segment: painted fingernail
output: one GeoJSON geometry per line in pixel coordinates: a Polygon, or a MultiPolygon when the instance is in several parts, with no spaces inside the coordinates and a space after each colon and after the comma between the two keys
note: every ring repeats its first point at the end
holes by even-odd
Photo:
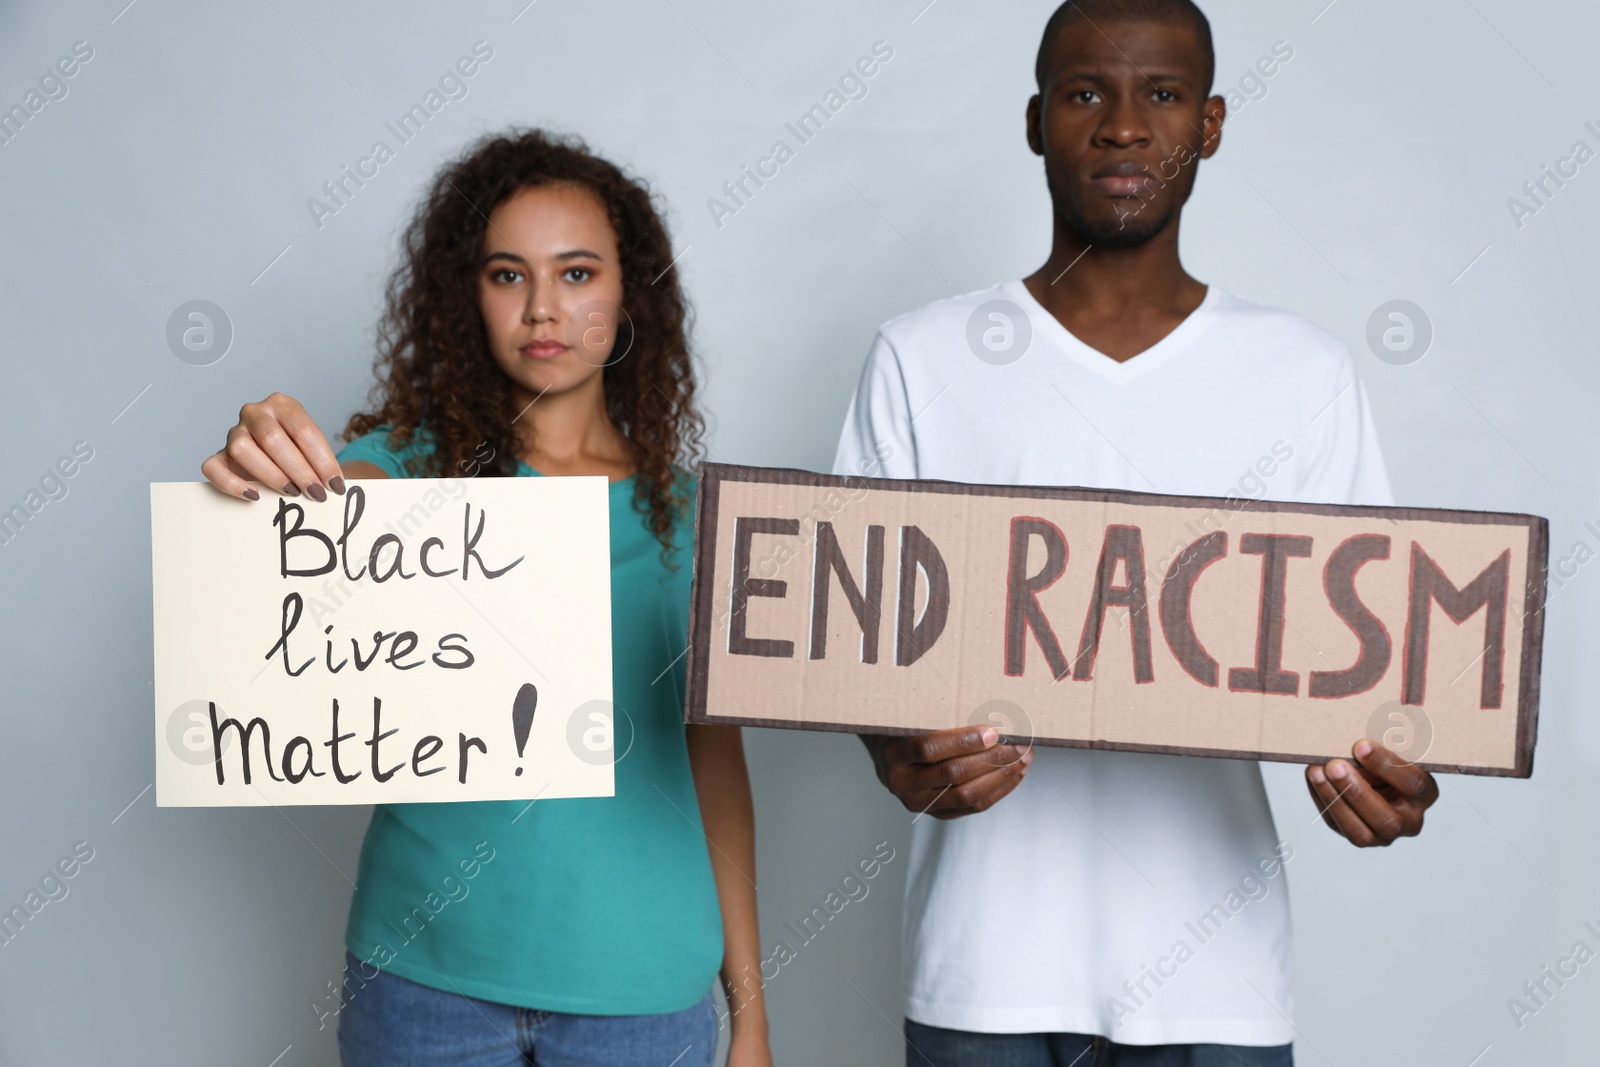
{"type": "Polygon", "coordinates": [[[1346,777],[1347,772],[1343,763],[1339,762],[1332,762],[1327,767],[1327,773],[1329,777],[1336,779],[1342,779],[1346,777]]]}
{"type": "Polygon", "coordinates": [[[1362,740],[1356,744],[1354,751],[1358,758],[1364,759],[1373,753],[1373,746],[1367,740],[1362,740]]]}
{"type": "Polygon", "coordinates": [[[247,487],[242,494],[245,499],[253,501],[259,500],[259,493],[252,487],[247,487]]]}
{"type": "Polygon", "coordinates": [[[291,481],[284,484],[280,491],[284,496],[296,497],[300,495],[300,489],[291,481]]]}
{"type": "Polygon", "coordinates": [[[992,727],[985,730],[981,736],[983,743],[987,746],[991,746],[997,743],[999,738],[999,731],[992,727]]]}
{"type": "Polygon", "coordinates": [[[314,482],[307,487],[306,492],[312,499],[318,502],[324,502],[327,496],[326,492],[320,483],[314,482]]]}
{"type": "Polygon", "coordinates": [[[328,480],[328,487],[337,494],[342,495],[346,492],[344,479],[340,476],[336,476],[328,480]]]}

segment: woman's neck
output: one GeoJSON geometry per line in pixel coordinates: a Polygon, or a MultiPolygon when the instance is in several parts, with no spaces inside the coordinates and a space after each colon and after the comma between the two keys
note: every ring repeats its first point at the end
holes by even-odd
{"type": "Polygon", "coordinates": [[[518,457],[546,476],[604,475],[614,482],[634,474],[633,453],[628,441],[611,420],[606,409],[601,375],[596,375],[573,390],[558,393],[548,390],[541,394],[523,393],[518,400],[520,412],[513,425],[519,440],[518,457]]]}

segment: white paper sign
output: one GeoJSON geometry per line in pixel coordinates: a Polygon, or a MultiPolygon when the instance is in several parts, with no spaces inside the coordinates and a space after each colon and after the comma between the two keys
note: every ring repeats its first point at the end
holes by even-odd
{"type": "Polygon", "coordinates": [[[152,503],[157,804],[167,806],[411,803],[613,795],[608,489],[604,477],[360,480],[322,503],[263,490],[259,502],[234,501],[204,483],[152,483],[152,503]]]}

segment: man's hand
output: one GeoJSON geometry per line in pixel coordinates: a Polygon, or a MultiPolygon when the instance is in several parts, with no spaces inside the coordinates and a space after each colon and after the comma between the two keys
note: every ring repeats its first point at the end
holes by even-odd
{"type": "Polygon", "coordinates": [[[1331,760],[1325,765],[1310,765],[1305,773],[1308,787],[1327,825],[1358,847],[1387,846],[1400,836],[1414,836],[1421,831],[1425,810],[1435,802],[1440,794],[1434,777],[1380,745],[1364,738],[1353,747],[1356,763],[1340,759],[1331,760]]]}
{"type": "Polygon", "coordinates": [[[1033,747],[998,743],[998,729],[975,725],[905,737],[862,736],[863,741],[872,755],[878,777],[909,811],[950,819],[986,810],[1014,789],[1033,760],[1033,747]]]}

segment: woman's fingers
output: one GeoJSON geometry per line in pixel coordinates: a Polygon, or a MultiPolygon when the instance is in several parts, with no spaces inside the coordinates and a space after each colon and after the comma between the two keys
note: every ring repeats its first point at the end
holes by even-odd
{"type": "MultiPolygon", "coordinates": [[[[299,403],[287,397],[282,397],[283,403],[275,405],[280,413],[280,421],[296,444],[315,474],[317,481],[341,495],[345,488],[340,466],[333,450],[320,428],[299,403]]],[[[315,498],[316,494],[309,486],[302,483],[302,487],[315,498]]]]}
{"type": "Polygon", "coordinates": [[[235,426],[229,431],[227,444],[222,453],[234,473],[261,483],[270,488],[275,488],[290,495],[299,495],[299,490],[287,474],[261,447],[250,432],[242,426],[235,426]]]}
{"type": "Polygon", "coordinates": [[[298,404],[282,394],[274,393],[259,404],[247,404],[241,410],[239,427],[247,433],[250,440],[248,444],[241,442],[238,434],[232,434],[228,453],[253,472],[257,469],[251,446],[269,460],[284,477],[267,483],[286,495],[297,496],[302,489],[314,500],[326,499],[326,494],[314,469],[285,425],[284,420],[298,404]]]}
{"type": "Polygon", "coordinates": [[[328,497],[324,486],[342,495],[346,485],[334,451],[316,423],[296,400],[281,393],[274,393],[259,402],[247,403],[240,409],[239,422],[229,430],[226,447],[202,463],[202,474],[223,492],[245,500],[259,500],[260,493],[249,484],[252,479],[291,497],[303,493],[319,503],[328,497]]]}
{"type": "Polygon", "coordinates": [[[249,483],[246,477],[234,469],[225,450],[220,450],[202,462],[201,473],[218,488],[228,495],[247,500],[259,500],[260,493],[249,483]]]}

